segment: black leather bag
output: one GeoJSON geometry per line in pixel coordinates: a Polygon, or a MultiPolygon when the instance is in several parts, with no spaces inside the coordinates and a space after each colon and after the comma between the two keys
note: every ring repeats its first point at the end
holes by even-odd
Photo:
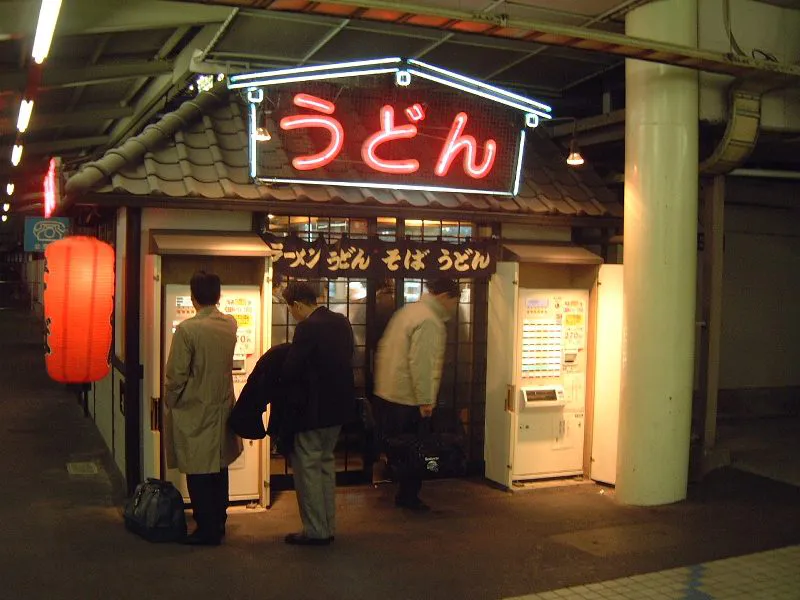
{"type": "Polygon", "coordinates": [[[148,478],[145,482],[139,484],[133,495],[126,503],[124,510],[124,520],[126,528],[150,542],[178,542],[186,536],[187,528],[184,510],[184,503],[181,494],[171,482],[152,478],[148,478]]]}
{"type": "Polygon", "coordinates": [[[464,436],[460,431],[441,431],[431,430],[432,419],[421,419],[418,434],[401,434],[387,438],[384,442],[384,448],[387,458],[387,463],[394,479],[401,479],[405,477],[418,477],[424,479],[459,477],[466,475],[466,456],[463,448],[464,436]]]}

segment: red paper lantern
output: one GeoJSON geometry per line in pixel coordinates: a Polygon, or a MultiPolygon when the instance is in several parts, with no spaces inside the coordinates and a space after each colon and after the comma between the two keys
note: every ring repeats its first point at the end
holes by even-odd
{"type": "Polygon", "coordinates": [[[114,249],[108,244],[91,237],[68,237],[50,244],[45,248],[44,299],[44,310],[47,328],[47,343],[46,366],[49,376],[56,381],[67,383],[90,383],[104,378],[110,372],[109,353],[112,336],[112,319],[115,277],[114,266],[114,249]]]}

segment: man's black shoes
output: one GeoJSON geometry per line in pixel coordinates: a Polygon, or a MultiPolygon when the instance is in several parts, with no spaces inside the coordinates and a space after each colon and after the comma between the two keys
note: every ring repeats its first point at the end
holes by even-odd
{"type": "Polygon", "coordinates": [[[197,530],[182,540],[182,543],[186,545],[197,546],[219,546],[221,543],[221,536],[210,536],[199,530],[197,530]]]}
{"type": "Polygon", "coordinates": [[[430,506],[425,503],[421,500],[417,498],[411,500],[407,500],[396,498],[395,503],[396,506],[402,508],[416,512],[426,512],[430,511],[430,506]]]}
{"type": "Polygon", "coordinates": [[[307,536],[303,533],[293,533],[286,535],[284,539],[285,543],[292,545],[309,546],[329,546],[334,540],[333,536],[326,538],[312,538],[307,536]]]}

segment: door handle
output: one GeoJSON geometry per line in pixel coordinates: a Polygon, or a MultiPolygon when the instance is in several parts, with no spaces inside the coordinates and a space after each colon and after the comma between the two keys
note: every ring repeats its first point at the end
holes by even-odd
{"type": "Polygon", "coordinates": [[[507,385],[507,392],[505,406],[505,411],[514,413],[514,385],[507,385]]]}
{"type": "Polygon", "coordinates": [[[161,406],[161,398],[151,397],[150,399],[151,403],[150,408],[150,423],[151,431],[158,432],[162,431],[161,406]]]}

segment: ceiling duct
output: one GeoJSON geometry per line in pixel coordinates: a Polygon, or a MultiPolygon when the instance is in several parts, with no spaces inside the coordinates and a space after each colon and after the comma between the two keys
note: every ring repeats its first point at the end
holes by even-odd
{"type": "Polygon", "coordinates": [[[727,125],[723,137],[711,155],[700,164],[700,175],[720,175],[728,173],[746,162],[755,147],[759,132],[761,115],[762,93],[757,91],[751,91],[744,81],[736,81],[729,90],[729,108],[727,125]]]}

